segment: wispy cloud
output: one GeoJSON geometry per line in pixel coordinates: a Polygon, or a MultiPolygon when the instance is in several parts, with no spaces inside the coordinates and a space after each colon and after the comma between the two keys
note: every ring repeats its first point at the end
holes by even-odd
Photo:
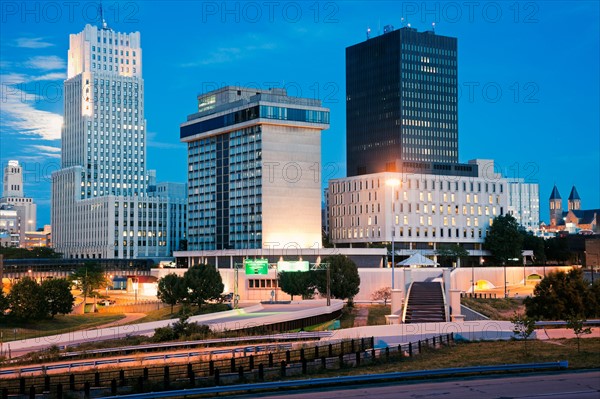
{"type": "Polygon", "coordinates": [[[62,70],[66,69],[66,65],[65,61],[61,58],[57,56],[36,56],[30,58],[25,64],[26,67],[35,69],[46,70],[62,70]]]}
{"type": "Polygon", "coordinates": [[[50,73],[45,74],[38,76],[30,76],[31,80],[36,81],[46,81],[61,80],[65,80],[67,76],[66,72],[52,72],[50,73]]]}
{"type": "Polygon", "coordinates": [[[59,147],[55,147],[44,145],[33,145],[32,148],[38,151],[48,153],[56,154],[60,154],[61,148],[59,147]]]}
{"type": "Polygon", "coordinates": [[[210,53],[204,58],[181,64],[184,68],[218,64],[230,63],[253,56],[257,53],[273,50],[277,47],[275,43],[269,41],[260,44],[260,38],[256,37],[256,35],[252,35],[251,40],[243,40],[241,41],[259,43],[253,45],[241,46],[219,47],[210,53]]]}
{"type": "Polygon", "coordinates": [[[157,133],[148,131],[147,136],[147,145],[148,147],[164,149],[183,149],[185,148],[185,144],[181,143],[173,143],[161,142],[156,140],[157,134],[157,133]]]}
{"type": "Polygon", "coordinates": [[[10,92],[7,90],[0,100],[0,115],[3,127],[11,129],[21,135],[38,137],[47,140],[56,140],[60,139],[61,128],[62,124],[62,116],[58,114],[37,109],[31,105],[32,100],[26,100],[32,96],[15,87],[11,87],[10,92]]]}
{"type": "Polygon", "coordinates": [[[49,42],[44,41],[44,37],[36,37],[34,38],[17,38],[14,43],[15,47],[26,48],[30,48],[37,49],[50,47],[55,45],[49,42]]]}
{"type": "Polygon", "coordinates": [[[49,81],[62,80],[66,79],[66,72],[51,72],[50,73],[46,73],[37,76],[33,75],[27,75],[19,73],[12,73],[0,75],[0,80],[3,86],[3,87],[34,81],[49,81]]]}

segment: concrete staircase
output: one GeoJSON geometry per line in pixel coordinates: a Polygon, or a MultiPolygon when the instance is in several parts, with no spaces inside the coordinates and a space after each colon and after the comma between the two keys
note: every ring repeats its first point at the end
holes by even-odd
{"type": "Polygon", "coordinates": [[[442,284],[438,282],[413,282],[410,287],[407,300],[404,318],[403,322],[408,324],[438,322],[446,322],[445,301],[442,284]]]}

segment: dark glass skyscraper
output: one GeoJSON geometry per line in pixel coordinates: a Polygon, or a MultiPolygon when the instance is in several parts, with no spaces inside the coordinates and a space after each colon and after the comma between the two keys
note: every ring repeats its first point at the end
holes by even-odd
{"type": "Polygon", "coordinates": [[[454,164],[458,162],[457,61],[457,39],[438,35],[431,31],[419,32],[412,28],[407,27],[396,30],[386,29],[387,33],[346,48],[346,61],[347,175],[351,176],[388,171],[405,171],[417,169],[443,170],[442,164],[454,164]]]}

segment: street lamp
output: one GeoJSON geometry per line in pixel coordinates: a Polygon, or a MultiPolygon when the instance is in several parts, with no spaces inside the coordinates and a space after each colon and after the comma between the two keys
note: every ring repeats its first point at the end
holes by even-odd
{"type": "Polygon", "coordinates": [[[395,280],[394,276],[395,266],[395,250],[394,246],[395,236],[394,213],[394,188],[400,185],[400,180],[393,178],[391,178],[386,180],[385,184],[391,187],[391,207],[390,209],[391,213],[391,217],[390,219],[392,228],[391,233],[391,245],[392,243],[391,249],[392,255],[391,253],[392,267],[392,276],[391,289],[393,290],[395,287],[395,280]]]}

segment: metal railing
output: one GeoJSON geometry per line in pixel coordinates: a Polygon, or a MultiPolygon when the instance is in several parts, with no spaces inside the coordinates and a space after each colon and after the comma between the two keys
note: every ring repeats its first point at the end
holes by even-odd
{"type": "MultiPolygon", "coordinates": [[[[341,357],[359,352],[365,351],[373,347],[374,338],[356,340],[346,340],[305,348],[265,353],[255,353],[239,357],[234,356],[218,359],[199,359],[194,362],[178,362],[172,357],[166,358],[158,354],[154,360],[165,360],[165,365],[153,365],[145,367],[133,367],[103,370],[90,370],[60,374],[46,374],[4,378],[0,378],[3,394],[25,394],[27,388],[39,392],[49,392],[60,398],[65,387],[71,391],[84,390],[88,395],[90,389],[104,387],[116,393],[118,386],[135,385],[140,392],[150,386],[155,390],[171,389],[177,383],[184,381],[184,385],[195,384],[196,378],[215,379],[217,384],[220,378],[228,373],[236,375],[246,372],[256,372],[260,369],[278,368],[283,364],[287,365],[302,364],[306,367],[307,362],[313,362],[322,358],[341,357]]],[[[84,365],[91,368],[99,364],[92,360],[84,365]]],[[[21,373],[34,372],[38,366],[25,370],[21,373]]],[[[50,371],[47,367],[44,372],[50,371]]]]}
{"type": "Polygon", "coordinates": [[[224,386],[205,388],[187,389],[163,392],[142,393],[109,397],[105,399],[141,399],[164,398],[193,395],[238,392],[245,392],[257,390],[272,390],[286,388],[310,388],[315,387],[353,385],[362,383],[390,381],[414,378],[451,377],[474,374],[496,373],[522,371],[535,371],[564,369],[568,368],[568,360],[558,362],[491,366],[485,366],[416,371],[408,372],[398,372],[352,376],[342,376],[336,377],[259,383],[224,386]]]}

